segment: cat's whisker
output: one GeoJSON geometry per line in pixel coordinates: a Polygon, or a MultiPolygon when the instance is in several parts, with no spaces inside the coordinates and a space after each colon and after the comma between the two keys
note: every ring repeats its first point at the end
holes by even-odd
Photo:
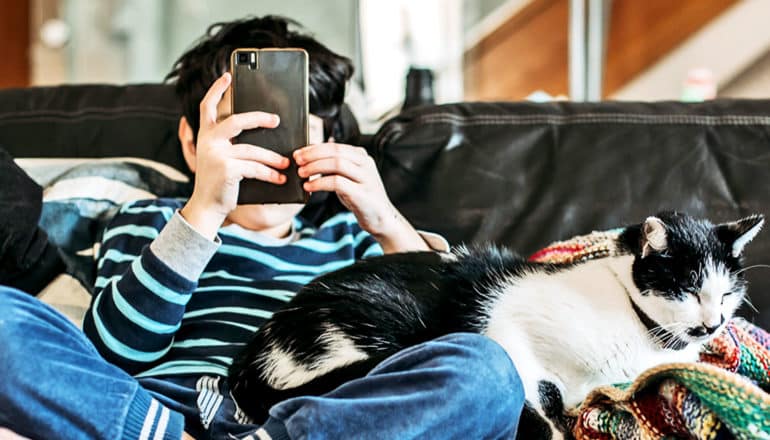
{"type": "Polygon", "coordinates": [[[668,333],[665,338],[663,342],[663,347],[666,349],[672,348],[674,343],[677,341],[677,336],[673,333],[668,333]]]}
{"type": "Polygon", "coordinates": [[[651,336],[657,338],[658,338],[662,335],[663,335],[667,334],[667,329],[662,326],[657,326],[647,330],[647,336],[651,336]]]}
{"type": "Polygon", "coordinates": [[[741,300],[744,302],[753,310],[757,313],[759,313],[758,309],[755,307],[749,298],[748,295],[744,295],[743,299],[741,300]]]}
{"type": "Polygon", "coordinates": [[[681,326],[683,326],[681,330],[673,331],[675,332],[670,332],[668,336],[668,341],[664,345],[665,348],[673,348],[678,341],[682,340],[682,336],[684,336],[688,327],[687,325],[682,323],[681,326]]]}
{"type": "Polygon", "coordinates": [[[685,329],[690,327],[690,324],[682,322],[673,322],[675,323],[671,323],[664,325],[660,325],[656,327],[655,327],[651,330],[656,330],[658,329],[663,330],[669,332],[671,332],[681,328],[685,329]]]}
{"type": "Polygon", "coordinates": [[[648,330],[646,335],[659,339],[662,346],[666,349],[673,348],[683,336],[687,334],[687,330],[692,326],[690,324],[682,322],[675,322],[664,325],[659,325],[648,330]]]}
{"type": "Polygon", "coordinates": [[[755,265],[749,266],[737,271],[735,274],[737,275],[742,273],[750,269],[757,268],[770,268],[770,265],[762,264],[757,264],[755,265]]]}
{"type": "Polygon", "coordinates": [[[663,348],[666,349],[673,348],[692,325],[682,322],[675,322],[664,325],[659,325],[648,330],[647,333],[648,337],[652,337],[658,339],[663,348]]]}

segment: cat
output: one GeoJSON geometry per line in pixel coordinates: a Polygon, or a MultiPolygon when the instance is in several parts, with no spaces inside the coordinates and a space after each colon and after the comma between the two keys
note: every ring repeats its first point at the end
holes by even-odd
{"type": "Polygon", "coordinates": [[[363,376],[385,358],[404,348],[454,332],[472,332],[486,335],[503,347],[514,363],[524,385],[526,403],[517,438],[570,438],[570,420],[564,412],[578,405],[593,387],[631,381],[646,369],[668,362],[695,362],[703,345],[720,332],[744,298],[746,287],[739,262],[745,245],[760,231],[765,219],[761,214],[718,225],[680,213],[664,212],[623,229],[613,243],[615,256],[567,264],[535,264],[499,246],[459,247],[448,253],[416,252],[371,258],[313,280],[263,326],[231,365],[228,378],[236,403],[256,422],[264,420],[271,405],[297,395],[321,395],[352,379],[363,376]]]}

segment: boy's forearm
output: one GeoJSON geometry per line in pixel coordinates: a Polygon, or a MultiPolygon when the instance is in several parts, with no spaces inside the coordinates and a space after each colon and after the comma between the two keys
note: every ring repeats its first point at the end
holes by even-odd
{"type": "Polygon", "coordinates": [[[186,221],[189,226],[190,226],[204,237],[210,240],[214,240],[220,227],[223,223],[226,217],[193,198],[191,198],[184,207],[180,210],[180,214],[186,221]]]}
{"type": "Polygon", "coordinates": [[[431,251],[448,252],[450,248],[446,240],[440,235],[418,231],[398,212],[396,219],[384,232],[373,235],[382,248],[385,254],[404,252],[421,251],[431,251]]]}

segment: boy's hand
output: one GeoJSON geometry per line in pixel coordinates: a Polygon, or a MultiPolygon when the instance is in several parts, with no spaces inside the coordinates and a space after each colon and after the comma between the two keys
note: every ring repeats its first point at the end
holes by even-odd
{"type": "Polygon", "coordinates": [[[266,128],[276,128],[279,123],[277,115],[261,112],[251,112],[231,115],[219,122],[217,107],[231,82],[231,75],[227,72],[211,86],[200,105],[200,127],[198,133],[196,147],[196,166],[194,190],[187,204],[182,210],[182,214],[188,222],[203,235],[213,239],[227,215],[236,208],[240,181],[245,178],[252,178],[276,184],[286,183],[286,176],[276,171],[288,167],[290,163],[289,159],[269,150],[249,144],[233,144],[231,140],[244,130],[261,127],[266,128]]]}
{"type": "Polygon", "coordinates": [[[305,178],[318,174],[322,176],[304,184],[304,189],[309,192],[328,191],[336,193],[341,201],[356,217],[361,227],[376,238],[386,253],[428,249],[425,242],[393,205],[388,197],[374,161],[364,148],[334,143],[323,143],[302,148],[294,152],[294,158],[297,163],[299,176],[305,178]]]}

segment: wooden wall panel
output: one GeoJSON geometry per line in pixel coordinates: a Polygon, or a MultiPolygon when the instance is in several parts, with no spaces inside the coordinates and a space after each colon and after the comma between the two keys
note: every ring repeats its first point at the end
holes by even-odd
{"type": "MultiPolygon", "coordinates": [[[[735,4],[738,0],[682,0],[678,1],[664,0],[612,0],[609,38],[607,45],[605,74],[603,85],[605,96],[612,94],[637,75],[652,65],[728,8],[735,4]]],[[[675,78],[674,81],[683,81],[683,78],[675,78]]]]}
{"type": "Polygon", "coordinates": [[[0,59],[2,59],[2,66],[0,70],[0,88],[17,87],[23,87],[29,85],[30,79],[30,61],[29,57],[30,43],[30,0],[0,0],[0,59]]]}
{"type": "Polygon", "coordinates": [[[464,80],[466,100],[481,100],[522,99],[536,89],[541,89],[553,94],[566,94],[568,89],[567,63],[568,47],[567,27],[568,21],[568,0],[534,0],[511,19],[491,33],[465,54],[464,80]]]}
{"type": "MultiPolygon", "coordinates": [[[[568,94],[568,0],[533,0],[529,5],[466,52],[464,62],[466,100],[520,100],[539,88],[553,95],[568,94]]],[[[611,4],[603,92],[607,97],[675,48],[694,33],[739,0],[613,0],[611,4]]]]}

